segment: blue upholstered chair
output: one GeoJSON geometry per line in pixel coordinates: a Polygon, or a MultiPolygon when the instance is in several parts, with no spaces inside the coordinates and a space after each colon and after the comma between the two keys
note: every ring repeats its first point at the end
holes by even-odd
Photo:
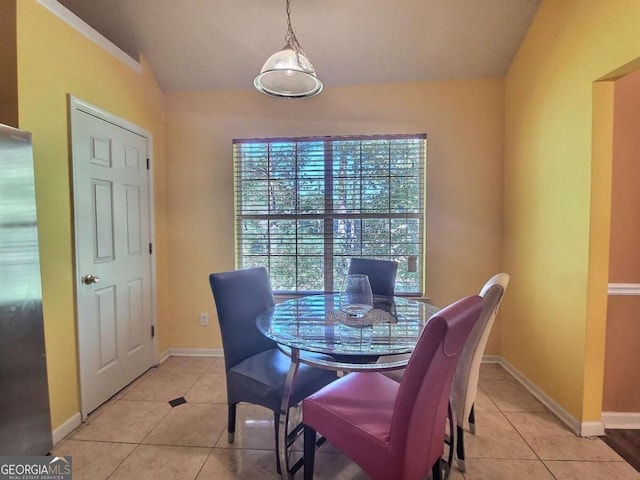
{"type": "MultiPolygon", "coordinates": [[[[396,276],[398,265],[397,261],[355,257],[350,260],[349,268],[347,274],[363,274],[368,276],[371,287],[372,293],[375,297],[390,297],[394,295],[396,276]]],[[[347,355],[342,355],[334,354],[333,357],[340,362],[344,362],[373,363],[378,359],[378,355],[364,355],[357,358],[347,355]]]]}
{"type": "Polygon", "coordinates": [[[348,271],[348,274],[364,274],[368,276],[372,291],[374,296],[393,296],[395,287],[396,277],[398,266],[398,262],[390,260],[385,260],[366,258],[360,258],[356,257],[351,259],[348,271]]]}
{"type": "MultiPolygon", "coordinates": [[[[255,323],[258,314],[275,304],[267,269],[260,267],[212,274],[209,279],[215,301],[222,338],[226,373],[228,404],[228,441],[233,444],[235,429],[237,403],[244,402],[262,406],[274,412],[274,427],[276,443],[276,467],[280,474],[277,437],[279,416],[286,377],[291,363],[290,359],[279,350],[276,343],[259,332],[255,323]]],[[[289,407],[297,404],[308,396],[337,378],[335,372],[313,368],[303,364],[299,368],[292,393],[289,407]]]]}

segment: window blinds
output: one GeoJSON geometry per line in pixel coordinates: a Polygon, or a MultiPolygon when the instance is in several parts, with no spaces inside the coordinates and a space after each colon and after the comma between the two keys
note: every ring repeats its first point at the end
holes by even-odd
{"type": "Polygon", "coordinates": [[[281,292],[314,292],[339,290],[351,257],[366,257],[397,260],[399,264],[396,288],[397,293],[421,293],[424,222],[424,176],[426,149],[426,134],[352,137],[319,137],[234,140],[236,240],[237,268],[264,266],[269,270],[274,290],[281,292]],[[417,268],[407,268],[414,261],[417,268]]]}

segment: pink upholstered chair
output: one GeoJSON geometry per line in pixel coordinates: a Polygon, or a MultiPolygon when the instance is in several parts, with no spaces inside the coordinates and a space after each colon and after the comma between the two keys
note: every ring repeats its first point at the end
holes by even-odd
{"type": "Polygon", "coordinates": [[[478,296],[470,296],[457,301],[439,312],[428,321],[406,368],[402,381],[398,383],[377,372],[352,373],[323,388],[303,401],[304,447],[304,479],[313,479],[313,470],[316,435],[317,431],[353,460],[374,480],[421,480],[432,470],[434,480],[442,479],[445,427],[451,385],[459,354],[482,309],[482,299],[478,296]]]}

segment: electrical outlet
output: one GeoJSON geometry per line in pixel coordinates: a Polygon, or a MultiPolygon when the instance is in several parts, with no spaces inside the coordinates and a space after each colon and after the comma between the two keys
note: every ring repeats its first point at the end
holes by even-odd
{"type": "Polygon", "coordinates": [[[199,316],[200,320],[200,325],[203,326],[207,326],[209,323],[209,317],[207,312],[201,312],[199,316]]]}

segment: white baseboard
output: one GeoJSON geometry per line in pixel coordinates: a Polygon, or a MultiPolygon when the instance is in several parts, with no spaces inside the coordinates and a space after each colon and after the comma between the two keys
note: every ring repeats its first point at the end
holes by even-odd
{"type": "Polygon", "coordinates": [[[63,423],[52,431],[53,442],[54,446],[69,434],[76,428],[81,424],[81,412],[77,412],[63,423]]]}
{"type": "Polygon", "coordinates": [[[159,354],[157,358],[157,365],[161,364],[162,363],[167,360],[170,356],[170,354],[169,349],[166,349],[166,350],[159,354]]]}
{"type": "Polygon", "coordinates": [[[640,429],[640,412],[602,412],[602,419],[606,429],[640,429]]]}
{"type": "Polygon", "coordinates": [[[580,425],[580,437],[588,437],[605,436],[605,426],[603,421],[592,421],[590,422],[582,422],[580,425]]]}
{"type": "Polygon", "coordinates": [[[210,357],[223,357],[223,350],[220,348],[202,349],[180,348],[176,348],[174,349],[169,349],[165,352],[170,356],[187,356],[210,357]]]}
{"type": "Polygon", "coordinates": [[[533,383],[525,376],[505,359],[500,356],[485,356],[482,363],[496,363],[501,365],[506,370],[537,399],[544,405],[560,420],[572,430],[576,435],[584,437],[600,436],[604,435],[604,423],[601,421],[581,422],[575,418],[569,413],[559,404],[533,383]]]}
{"type": "Polygon", "coordinates": [[[495,355],[484,355],[482,359],[482,363],[493,364],[501,364],[501,361],[502,357],[495,355]]]}

